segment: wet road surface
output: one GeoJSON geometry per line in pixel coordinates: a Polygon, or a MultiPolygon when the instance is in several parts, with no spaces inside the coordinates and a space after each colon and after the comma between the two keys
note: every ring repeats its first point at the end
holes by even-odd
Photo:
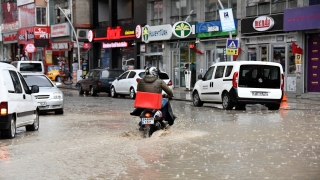
{"type": "Polygon", "coordinates": [[[0,180],[15,179],[284,179],[306,179],[315,180],[320,179],[320,106],[309,102],[300,102],[290,105],[299,107],[292,110],[268,111],[265,107],[257,105],[248,106],[246,111],[222,111],[219,105],[207,104],[202,108],[194,107],[190,102],[176,101],[171,101],[174,111],[178,118],[173,126],[168,131],[159,131],[153,134],[151,138],[144,139],[137,129],[139,118],[128,115],[132,111],[133,100],[120,98],[114,99],[107,97],[107,94],[102,94],[98,97],[84,96],[78,96],[76,91],[64,90],[65,96],[65,115],[44,114],[40,116],[40,128],[38,132],[26,132],[24,128],[19,128],[15,139],[0,139],[0,180]]]}

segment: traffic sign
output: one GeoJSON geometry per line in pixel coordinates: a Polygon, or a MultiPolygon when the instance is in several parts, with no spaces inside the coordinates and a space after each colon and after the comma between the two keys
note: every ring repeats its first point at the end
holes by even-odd
{"type": "Polygon", "coordinates": [[[226,48],[226,54],[229,55],[238,55],[239,51],[238,53],[239,41],[236,39],[227,39],[226,48]]]}

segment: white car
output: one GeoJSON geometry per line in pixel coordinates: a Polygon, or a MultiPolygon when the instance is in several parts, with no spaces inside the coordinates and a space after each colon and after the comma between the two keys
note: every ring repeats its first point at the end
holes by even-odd
{"type": "Polygon", "coordinates": [[[14,138],[16,133],[16,128],[25,126],[27,131],[37,131],[39,127],[39,109],[37,106],[37,102],[33,94],[39,93],[39,87],[35,85],[29,88],[22,75],[18,71],[15,67],[9,64],[0,62],[0,124],[1,138],[14,138]]]}
{"type": "MultiPolygon", "coordinates": [[[[129,95],[131,99],[134,99],[136,95],[136,91],[138,82],[141,79],[145,76],[145,70],[143,69],[136,69],[134,70],[130,70],[126,71],[117,78],[112,82],[110,90],[111,94],[111,97],[115,98],[119,95],[124,96],[129,95]]],[[[159,74],[159,78],[163,80],[168,86],[172,91],[173,88],[172,82],[168,75],[164,72],[160,72],[159,74]]],[[[163,90],[162,94],[166,94],[163,90]]]]}
{"type": "Polygon", "coordinates": [[[194,87],[192,95],[194,105],[200,107],[206,102],[217,103],[221,103],[224,109],[230,110],[236,107],[236,109],[245,109],[246,104],[259,104],[266,105],[271,110],[278,110],[283,96],[284,80],[284,76],[282,66],[280,63],[256,61],[234,61],[230,62],[222,62],[216,63],[209,68],[203,77],[199,74],[198,80],[194,87]]]}
{"type": "Polygon", "coordinates": [[[61,85],[61,83],[57,83],[55,84],[45,75],[41,73],[22,73],[22,74],[28,85],[29,86],[36,85],[39,87],[39,91],[40,92],[32,94],[36,97],[38,105],[38,106],[41,112],[43,112],[54,111],[56,115],[57,114],[63,114],[64,103],[63,94],[62,92],[57,86],[61,85]]]}

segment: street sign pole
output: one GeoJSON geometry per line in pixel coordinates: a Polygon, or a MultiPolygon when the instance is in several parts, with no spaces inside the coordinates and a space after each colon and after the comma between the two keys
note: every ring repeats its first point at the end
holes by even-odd
{"type": "MultiPolygon", "coordinates": [[[[224,10],[224,7],[220,0],[218,0],[219,4],[222,10],[223,8],[224,10]]],[[[232,31],[229,31],[229,38],[232,39],[232,31]]],[[[233,61],[233,57],[231,54],[230,59],[232,61],[233,61]]]]}

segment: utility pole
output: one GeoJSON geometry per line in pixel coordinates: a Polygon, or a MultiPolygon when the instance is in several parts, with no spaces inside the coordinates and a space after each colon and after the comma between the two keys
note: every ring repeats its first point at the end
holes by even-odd
{"type": "MultiPolygon", "coordinates": [[[[224,7],[220,0],[218,0],[219,4],[222,10],[223,8],[224,10],[224,7]]],[[[232,31],[229,31],[229,38],[232,39],[232,31]]],[[[233,57],[234,56],[230,55],[230,60],[233,61],[233,57]]]]}

